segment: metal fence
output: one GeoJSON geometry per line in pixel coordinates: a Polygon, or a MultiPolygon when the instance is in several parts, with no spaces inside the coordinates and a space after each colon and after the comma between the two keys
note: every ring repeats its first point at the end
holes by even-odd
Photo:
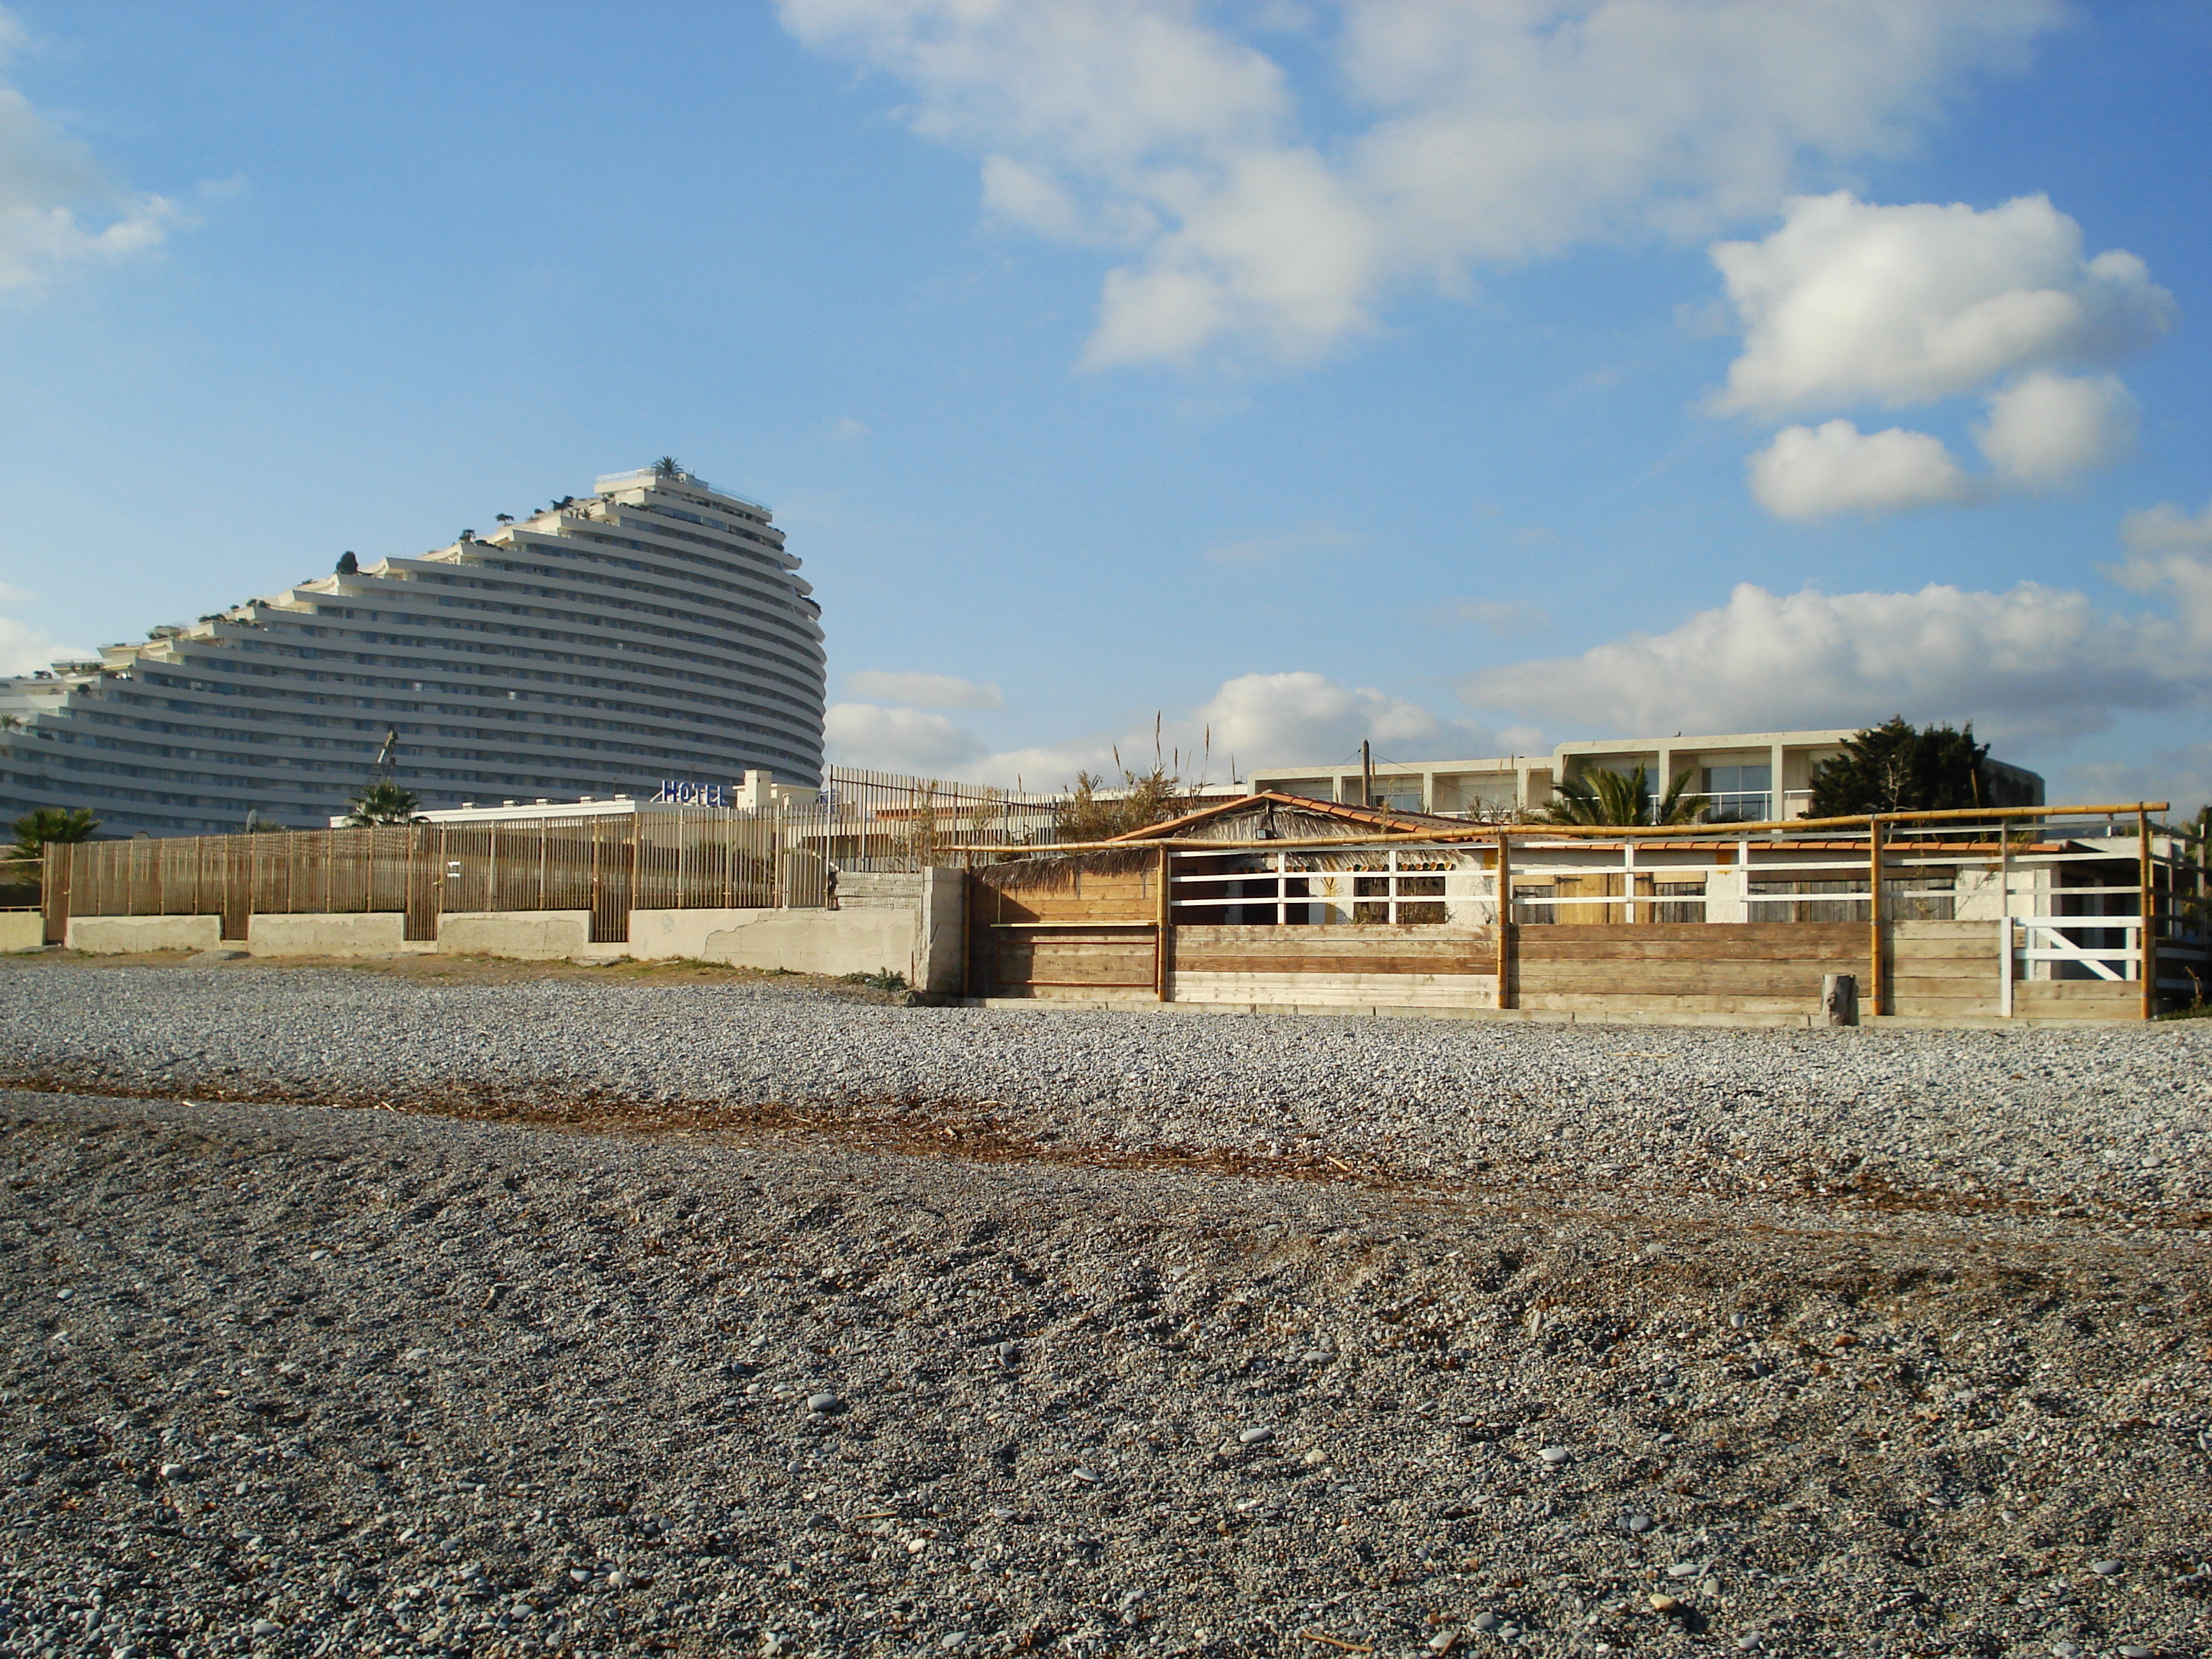
{"type": "Polygon", "coordinates": [[[983,843],[1052,844],[1057,835],[1057,799],[872,772],[831,769],[819,800],[757,811],[641,803],[630,812],[77,843],[57,848],[43,895],[49,939],[59,942],[69,916],[219,915],[226,939],[243,939],[252,914],[404,913],[407,939],[434,939],[440,915],[538,910],[589,911],[594,942],[626,941],[632,910],[834,907],[838,872],[910,872],[961,859],[963,848],[983,843]]]}

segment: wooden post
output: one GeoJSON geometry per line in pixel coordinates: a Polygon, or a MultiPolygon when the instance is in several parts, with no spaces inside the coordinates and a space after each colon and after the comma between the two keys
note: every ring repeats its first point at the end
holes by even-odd
{"type": "Polygon", "coordinates": [[[43,915],[43,942],[51,945],[65,945],[71,909],[73,846],[66,843],[46,842],[40,848],[41,905],[43,915]]]}
{"type": "Polygon", "coordinates": [[[1821,997],[1824,1024],[1832,1027],[1856,1026],[1859,1024],[1856,977],[1850,975],[1824,975],[1821,997]]]}
{"type": "Polygon", "coordinates": [[[1878,1017],[1887,1012],[1887,987],[1884,967],[1883,909],[1882,821],[1878,816],[1869,818],[1870,845],[1869,868],[1870,897],[1870,969],[1869,984],[1869,1012],[1878,1017]]]}
{"type": "Polygon", "coordinates": [[[2001,1017],[2010,1018],[2014,1013],[2014,938],[2009,896],[2011,869],[2009,832],[2001,822],[1997,828],[2000,839],[2000,913],[1998,945],[1999,1001],[1998,1011],[2001,1017]]]}
{"type": "Polygon", "coordinates": [[[1370,740],[1363,740],[1361,746],[1362,794],[1360,804],[1363,809],[1372,808],[1373,803],[1371,747],[1370,740]]]}
{"type": "Polygon", "coordinates": [[[2136,813],[2139,853],[2140,971],[2142,975],[2142,1018],[2152,1020],[2158,1012],[2154,872],[2148,814],[2139,810],[2136,813]]]}
{"type": "Polygon", "coordinates": [[[1158,849],[1157,869],[1154,981],[1156,1002],[1168,1001],[1169,945],[1171,921],[1172,851],[1164,846],[1158,849]]]}
{"type": "Polygon", "coordinates": [[[1501,829],[1498,837],[1496,890],[1498,939],[1496,955],[1497,1006],[1500,1010],[1517,1007],[1517,996],[1512,982],[1514,963],[1510,836],[1501,829]]]}

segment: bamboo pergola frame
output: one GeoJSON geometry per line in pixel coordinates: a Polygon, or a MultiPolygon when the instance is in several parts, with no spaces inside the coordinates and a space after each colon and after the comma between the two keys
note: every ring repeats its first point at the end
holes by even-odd
{"type": "Polygon", "coordinates": [[[1682,838],[1719,834],[1733,838],[1757,833],[1814,829],[1866,830],[1904,824],[2031,818],[2133,818],[2146,823],[2149,814],[2170,811],[2170,802],[2136,802],[2117,804],[1998,808],[1946,809],[1810,819],[1656,826],[1555,825],[1535,823],[1474,825],[1452,830],[1382,825],[1355,836],[1235,841],[1184,836],[1149,838],[1141,834],[1097,842],[1026,845],[968,845],[957,849],[967,854],[1016,854],[1048,856],[1069,853],[1163,848],[1186,851],[1245,848],[1295,850],[1343,846],[1347,841],[1386,840],[1442,844],[1559,838],[1682,838]]]}

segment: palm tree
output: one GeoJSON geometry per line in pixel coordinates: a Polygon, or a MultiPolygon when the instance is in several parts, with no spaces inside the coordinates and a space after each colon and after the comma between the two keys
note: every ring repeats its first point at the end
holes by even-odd
{"type": "Polygon", "coordinates": [[[350,826],[408,823],[418,821],[420,804],[417,795],[389,780],[369,783],[348,799],[350,811],[344,822],[350,826]]]}
{"type": "Polygon", "coordinates": [[[19,857],[33,860],[43,856],[43,845],[49,842],[76,842],[90,839],[100,824],[88,808],[40,807],[15,820],[12,825],[15,836],[13,852],[19,857]]]}
{"type": "Polygon", "coordinates": [[[1697,821],[1704,809],[1688,792],[1693,772],[1687,768],[1676,774],[1663,794],[1651,801],[1646,769],[1640,765],[1626,774],[1602,769],[1565,780],[1555,786],[1555,800],[1536,816],[1539,822],[1598,826],[1685,823],[1697,821]]]}
{"type": "Polygon", "coordinates": [[[665,477],[675,477],[683,476],[685,470],[681,463],[673,456],[665,454],[653,463],[653,471],[657,474],[665,477]]]}

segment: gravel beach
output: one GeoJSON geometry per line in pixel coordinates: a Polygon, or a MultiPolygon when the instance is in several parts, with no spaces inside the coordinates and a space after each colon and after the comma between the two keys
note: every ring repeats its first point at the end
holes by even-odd
{"type": "Polygon", "coordinates": [[[573,973],[434,981],[356,968],[104,965],[46,957],[0,963],[0,1109],[7,1126],[0,1412],[14,1464],[0,1568],[0,1654],[1269,1652],[2192,1654],[2212,1650],[2212,1024],[2009,1032],[1759,1031],[911,1008],[819,983],[647,983],[573,973]]]}

